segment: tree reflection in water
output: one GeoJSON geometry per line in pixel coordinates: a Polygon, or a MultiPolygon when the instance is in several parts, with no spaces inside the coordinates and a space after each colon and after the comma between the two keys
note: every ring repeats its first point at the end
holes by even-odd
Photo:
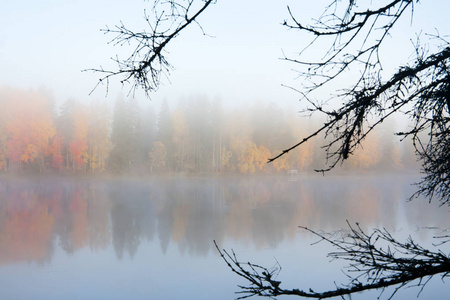
{"type": "MultiPolygon", "coordinates": [[[[322,188],[323,179],[311,178],[290,183],[285,177],[269,178],[240,177],[236,178],[158,178],[139,181],[124,180],[75,180],[49,179],[35,180],[15,179],[5,180],[0,183],[0,264],[9,264],[24,261],[46,262],[51,260],[55,246],[70,254],[88,246],[91,251],[100,252],[112,245],[119,260],[126,255],[132,258],[137,252],[142,241],[158,243],[165,254],[171,244],[178,247],[180,253],[202,256],[213,250],[213,240],[220,242],[227,239],[236,240],[252,244],[257,249],[265,247],[275,247],[284,240],[295,238],[299,225],[326,230],[345,227],[345,220],[359,222],[365,228],[379,227],[396,228],[404,211],[399,211],[404,205],[402,201],[409,192],[408,182],[393,183],[392,179],[372,178],[366,179],[339,177],[328,177],[326,191],[322,188]]],[[[415,222],[419,216],[433,216],[433,221],[444,228],[449,227],[444,214],[422,214],[423,209],[434,209],[427,206],[405,204],[404,208],[409,217],[406,222],[415,222]]],[[[428,224],[429,220],[422,220],[428,224]]]]}

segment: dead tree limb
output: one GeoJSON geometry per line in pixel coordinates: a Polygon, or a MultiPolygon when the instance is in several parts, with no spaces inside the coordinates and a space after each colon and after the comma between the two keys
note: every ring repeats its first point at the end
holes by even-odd
{"type": "Polygon", "coordinates": [[[131,85],[130,93],[134,93],[140,87],[146,94],[149,98],[151,92],[157,90],[160,85],[162,76],[167,76],[173,68],[166,58],[165,50],[170,42],[189,26],[192,24],[197,24],[203,32],[203,30],[197,20],[200,15],[212,4],[217,0],[167,0],[165,1],[156,1],[151,11],[151,15],[145,14],[145,19],[150,30],[146,30],[139,32],[130,29],[122,23],[111,29],[107,27],[106,29],[102,30],[105,34],[112,34],[116,35],[111,42],[114,45],[133,45],[131,54],[126,59],[112,58],[117,64],[117,69],[113,70],[107,70],[101,67],[96,69],[91,69],[85,70],[105,75],[100,78],[93,91],[101,84],[106,84],[106,89],[108,93],[109,82],[112,77],[121,77],[120,81],[122,85],[127,84],[131,85]]]}
{"type": "MultiPolygon", "coordinates": [[[[283,295],[293,295],[307,298],[324,299],[348,295],[369,290],[385,289],[389,287],[394,287],[394,291],[388,298],[392,298],[398,290],[414,281],[418,281],[414,285],[419,286],[419,294],[433,276],[439,276],[443,279],[450,275],[450,255],[445,253],[441,250],[429,250],[416,243],[410,236],[406,241],[402,242],[393,237],[387,230],[374,229],[370,234],[363,231],[359,224],[352,226],[348,224],[349,230],[340,232],[341,238],[334,238],[330,234],[318,232],[305,227],[299,227],[318,237],[320,241],[328,242],[337,250],[328,254],[330,258],[349,262],[346,271],[351,279],[349,283],[323,292],[316,292],[308,287],[291,289],[282,287],[282,282],[277,279],[281,269],[278,263],[275,268],[270,269],[253,263],[240,261],[233,251],[221,250],[214,241],[216,247],[222,258],[233,272],[245,279],[246,284],[238,286],[241,290],[236,294],[242,295],[239,299],[255,296],[261,296],[273,298],[283,295]]],[[[448,237],[436,237],[441,241],[440,245],[445,244],[449,241],[448,237]]]]}
{"type": "Polygon", "coordinates": [[[397,22],[409,9],[413,15],[417,0],[391,0],[383,5],[378,3],[368,4],[366,9],[356,6],[357,1],[344,2],[333,0],[324,13],[313,25],[303,25],[295,16],[292,10],[288,7],[289,19],[283,24],[289,28],[310,34],[315,37],[300,53],[299,59],[285,57],[284,59],[298,65],[301,80],[310,84],[300,91],[302,99],[306,99],[309,105],[303,112],[309,115],[319,113],[328,117],[323,125],[290,147],[267,161],[272,162],[321,134],[325,137],[323,148],[326,153],[327,165],[323,168],[315,171],[325,172],[342,163],[362,145],[365,138],[376,127],[389,118],[402,115],[410,118],[412,129],[406,132],[396,132],[403,138],[411,138],[417,154],[422,163],[424,178],[418,185],[418,192],[412,196],[424,195],[429,198],[437,197],[442,204],[450,204],[450,135],[450,43],[438,36],[433,38],[436,44],[434,53],[428,53],[418,43],[415,47],[415,62],[398,67],[395,74],[384,74],[380,50],[397,22]],[[311,98],[315,91],[322,90],[329,82],[345,78],[347,86],[337,95],[323,101],[317,101],[311,98]],[[331,39],[330,46],[321,61],[308,60],[305,51],[314,46],[318,39],[331,39]],[[360,71],[349,83],[343,72],[351,68],[360,71]],[[324,104],[330,101],[339,102],[339,107],[330,109],[324,104]]]}

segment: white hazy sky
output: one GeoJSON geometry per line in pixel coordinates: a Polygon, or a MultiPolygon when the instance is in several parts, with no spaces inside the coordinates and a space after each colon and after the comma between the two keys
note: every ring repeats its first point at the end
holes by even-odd
{"type": "MultiPolygon", "coordinates": [[[[176,69],[165,83],[151,98],[156,103],[165,98],[171,101],[177,101],[181,98],[201,94],[211,98],[219,97],[226,103],[261,100],[291,105],[297,101],[298,95],[280,85],[300,85],[295,79],[294,65],[281,61],[282,53],[292,54],[301,49],[305,42],[301,36],[279,25],[287,16],[286,5],[291,3],[300,19],[318,17],[321,10],[328,1],[228,0],[219,0],[199,20],[210,37],[203,36],[198,28],[193,27],[177,38],[169,48],[169,60],[176,69]]],[[[121,21],[129,27],[137,30],[144,29],[143,10],[150,7],[151,3],[141,0],[3,0],[0,5],[0,84],[24,89],[44,87],[52,93],[58,101],[64,101],[70,97],[84,102],[94,98],[104,98],[106,90],[101,86],[89,97],[89,93],[99,79],[99,75],[80,71],[84,69],[113,66],[109,58],[123,50],[107,44],[114,36],[106,35],[99,31],[107,25],[112,27],[121,21]]],[[[389,55],[394,58],[411,54],[413,49],[410,42],[412,31],[432,32],[437,27],[444,36],[449,33],[448,13],[450,9],[450,1],[442,0],[424,1],[417,7],[412,29],[407,19],[400,27],[389,55]]],[[[121,88],[117,81],[112,83],[108,97],[114,100],[120,93],[127,94],[129,87],[121,88]]],[[[144,98],[143,94],[137,94],[138,98],[144,98]]]]}

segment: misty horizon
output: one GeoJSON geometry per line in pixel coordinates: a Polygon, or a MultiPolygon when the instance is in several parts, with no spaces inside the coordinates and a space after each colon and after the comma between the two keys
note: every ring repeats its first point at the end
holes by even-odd
{"type": "MultiPolygon", "coordinates": [[[[204,97],[193,97],[171,108],[164,100],[159,111],[150,106],[141,108],[138,102],[119,98],[113,103],[93,101],[89,106],[70,99],[58,106],[45,93],[4,88],[0,92],[1,117],[0,126],[0,172],[15,174],[49,174],[53,173],[68,174],[111,174],[226,173],[259,174],[274,173],[285,173],[290,170],[310,173],[325,166],[325,151],[321,147],[324,143],[323,137],[310,142],[268,165],[267,160],[296,143],[320,125],[320,121],[302,117],[297,112],[274,103],[257,102],[252,105],[247,104],[240,107],[228,108],[219,100],[210,100],[204,97]]],[[[396,127],[396,123],[389,123],[365,139],[362,148],[357,150],[344,165],[337,168],[332,172],[399,172],[418,169],[413,147],[400,147],[398,138],[393,135],[389,137],[386,133],[396,127]]]]}

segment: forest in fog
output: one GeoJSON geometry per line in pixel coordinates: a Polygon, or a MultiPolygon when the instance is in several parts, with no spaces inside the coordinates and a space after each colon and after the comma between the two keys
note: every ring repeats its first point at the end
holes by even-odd
{"type": "MultiPolygon", "coordinates": [[[[74,100],[68,100],[59,105],[43,92],[1,88],[0,96],[0,171],[4,173],[21,173],[98,174],[103,173],[130,174],[199,173],[278,173],[293,169],[302,172],[309,172],[322,167],[325,160],[322,137],[295,150],[270,164],[266,164],[268,159],[296,142],[317,126],[310,118],[301,118],[294,108],[287,109],[276,103],[256,103],[235,108],[226,107],[220,100],[210,100],[203,97],[194,97],[180,102],[173,109],[164,101],[157,112],[150,106],[141,107],[136,100],[126,100],[120,97],[113,103],[96,100],[87,105],[74,100]]],[[[417,165],[413,148],[400,148],[397,137],[380,129],[369,136],[363,146],[339,170],[344,171],[400,171],[417,165]]],[[[385,129],[396,125],[385,123],[385,129]]]]}

